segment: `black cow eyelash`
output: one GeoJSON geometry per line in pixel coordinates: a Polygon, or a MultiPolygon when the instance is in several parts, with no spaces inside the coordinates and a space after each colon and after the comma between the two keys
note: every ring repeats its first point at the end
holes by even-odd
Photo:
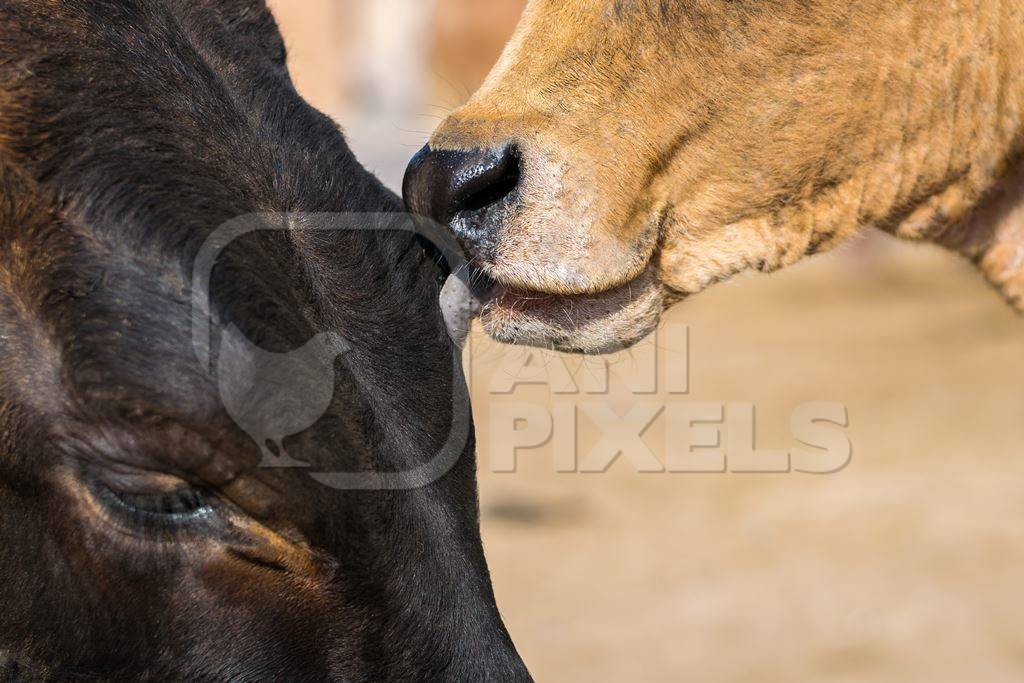
{"type": "Polygon", "coordinates": [[[94,489],[97,497],[107,511],[131,528],[143,531],[182,531],[207,524],[216,514],[212,493],[186,486],[169,491],[146,493],[118,491],[103,484],[97,484],[94,489]]]}

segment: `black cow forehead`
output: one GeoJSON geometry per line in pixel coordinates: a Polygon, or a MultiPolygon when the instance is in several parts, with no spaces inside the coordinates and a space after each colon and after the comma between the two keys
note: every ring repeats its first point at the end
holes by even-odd
{"type": "Polygon", "coordinates": [[[286,235],[256,234],[238,239],[224,249],[201,297],[192,295],[194,248],[190,242],[165,242],[156,230],[147,231],[155,238],[141,244],[107,231],[99,235],[75,218],[59,217],[53,206],[45,206],[41,191],[0,170],[5,199],[17,193],[18,199],[0,213],[0,261],[0,369],[7,377],[2,386],[20,386],[32,380],[34,399],[45,404],[49,413],[59,404],[93,405],[106,401],[121,401],[125,411],[143,410],[145,403],[178,415],[208,415],[216,406],[215,387],[208,368],[202,368],[195,347],[193,322],[204,315],[214,336],[228,324],[269,350],[285,350],[302,344],[316,333],[306,316],[316,303],[304,300],[303,288],[297,284],[302,267],[286,235]]]}
{"type": "MultiPolygon", "coordinates": [[[[15,160],[51,199],[43,228],[28,238],[37,245],[32,260],[49,253],[56,261],[39,267],[23,308],[29,315],[0,322],[23,341],[41,330],[50,347],[27,342],[15,362],[0,369],[16,382],[25,381],[25,349],[47,349],[32,361],[64,394],[33,392],[32,396],[110,416],[161,416],[202,425],[224,415],[219,386],[193,354],[191,270],[197,249],[222,225],[242,215],[260,211],[373,212],[398,210],[400,202],[357,164],[334,125],[302,103],[273,59],[246,54],[244,36],[194,30],[208,6],[245,4],[138,2],[122,3],[101,31],[78,40],[56,34],[103,22],[87,2],[54,3],[18,17],[19,3],[0,5],[0,53],[5,40],[19,46],[18,57],[0,65],[0,80],[11,88],[0,99],[0,156],[15,160]],[[78,23],[48,18],[46,12],[77,12],[78,23]],[[153,10],[149,24],[131,19],[139,7],[153,10]],[[124,40],[127,31],[145,40],[124,40]]],[[[411,375],[447,380],[449,358],[423,264],[412,237],[356,234],[303,243],[301,257],[280,230],[242,237],[225,250],[211,279],[209,316],[220,330],[233,325],[256,347],[278,354],[297,349],[323,331],[338,331],[379,352],[362,354],[361,382],[381,385],[376,393],[392,395],[391,385],[405,386],[411,375]],[[317,287],[305,281],[310,260],[316,262],[317,287]],[[438,355],[419,352],[425,338],[438,355]]],[[[3,230],[27,237],[16,219],[3,230]]]]}
{"type": "Polygon", "coordinates": [[[327,338],[307,321],[289,283],[289,274],[247,267],[244,259],[260,246],[233,251],[235,264],[213,282],[210,309],[198,312],[211,317],[209,342],[214,352],[206,365],[198,352],[193,327],[196,311],[190,291],[174,273],[175,262],[164,265],[171,272],[160,275],[152,264],[79,253],[52,269],[38,307],[30,311],[31,323],[22,316],[12,320],[0,306],[0,333],[8,342],[0,356],[0,398],[44,414],[67,451],[82,461],[109,467],[125,466],[146,470],[193,473],[206,482],[251,467],[260,460],[260,445],[277,433],[263,434],[262,425],[233,413],[232,398],[266,401],[272,410],[282,389],[298,390],[303,401],[310,390],[324,390],[331,404],[313,405],[310,425],[331,433],[330,443],[361,443],[360,428],[339,421],[362,410],[353,376],[334,360],[339,352],[318,353],[317,343],[327,338]],[[265,359],[279,359],[283,373],[266,370],[265,359]],[[236,368],[241,360],[241,375],[226,373],[225,368],[236,368]],[[304,384],[295,380],[300,371],[308,373],[304,384]]]}

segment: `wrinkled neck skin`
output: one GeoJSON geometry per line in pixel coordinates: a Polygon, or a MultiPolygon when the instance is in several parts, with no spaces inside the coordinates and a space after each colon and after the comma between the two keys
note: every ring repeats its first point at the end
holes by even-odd
{"type": "MultiPolygon", "coordinates": [[[[972,261],[992,284],[1018,312],[1024,313],[1024,162],[1017,162],[1005,176],[991,188],[963,221],[946,226],[938,233],[925,238],[960,254],[972,261]]],[[[897,232],[897,235],[917,239],[922,237],[915,233],[913,224],[904,227],[908,233],[897,232]]]]}
{"type": "Polygon", "coordinates": [[[881,110],[876,148],[881,151],[864,177],[860,224],[873,225],[902,239],[933,242],[971,260],[1015,309],[1024,313],[1024,22],[1019,3],[961,2],[947,3],[948,13],[941,11],[929,20],[927,10],[907,46],[896,49],[879,90],[890,105],[881,110]],[[887,126],[886,121],[901,121],[903,125],[887,126]]]}
{"type": "MultiPolygon", "coordinates": [[[[733,238],[717,249],[692,238],[692,216],[670,216],[664,238],[671,247],[662,256],[660,267],[669,288],[688,295],[721,278],[721,269],[702,272],[704,263],[737,263],[768,272],[835,246],[870,226],[903,239],[933,242],[969,258],[1018,311],[1024,310],[1024,1],[958,0],[940,3],[917,1],[865,9],[838,32],[823,66],[801,71],[820,81],[814,95],[795,84],[775,92],[777,101],[786,102],[792,123],[777,121],[743,151],[759,161],[758,169],[784,167],[795,159],[814,160],[819,165],[785,177],[803,179],[804,186],[766,212],[753,212],[725,226],[733,238]],[[797,141],[774,155],[759,152],[758,144],[769,150],[781,139],[797,141]]],[[[680,187],[670,201],[680,207],[693,206],[693,192],[680,187]]],[[[757,92],[758,102],[773,100],[757,92]]]]}

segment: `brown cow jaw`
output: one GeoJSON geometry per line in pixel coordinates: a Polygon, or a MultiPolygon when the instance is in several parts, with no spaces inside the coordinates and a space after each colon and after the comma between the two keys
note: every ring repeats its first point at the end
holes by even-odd
{"type": "Polygon", "coordinates": [[[562,351],[593,354],[617,351],[632,345],[653,331],[666,304],[666,298],[663,289],[653,276],[653,268],[649,268],[640,278],[615,288],[594,294],[558,295],[510,289],[497,284],[482,309],[481,322],[488,335],[501,342],[554,348],[562,351]]]}
{"type": "Polygon", "coordinates": [[[591,294],[554,294],[505,286],[474,270],[469,276],[452,275],[441,292],[441,303],[450,335],[460,346],[464,343],[473,317],[479,316],[484,330],[491,338],[504,343],[529,345],[577,353],[609,353],[632,345],[654,330],[667,302],[666,292],[653,275],[655,268],[649,267],[640,277],[621,286],[591,294]]]}

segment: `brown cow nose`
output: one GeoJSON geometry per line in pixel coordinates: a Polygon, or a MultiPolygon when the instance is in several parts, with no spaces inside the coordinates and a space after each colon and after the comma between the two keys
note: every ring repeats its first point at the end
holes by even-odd
{"type": "Polygon", "coordinates": [[[404,178],[403,195],[409,212],[426,216],[448,227],[469,247],[491,247],[500,228],[500,209],[510,201],[519,183],[519,155],[515,146],[508,144],[499,147],[466,151],[434,150],[428,145],[421,149],[411,161],[404,178]]]}

